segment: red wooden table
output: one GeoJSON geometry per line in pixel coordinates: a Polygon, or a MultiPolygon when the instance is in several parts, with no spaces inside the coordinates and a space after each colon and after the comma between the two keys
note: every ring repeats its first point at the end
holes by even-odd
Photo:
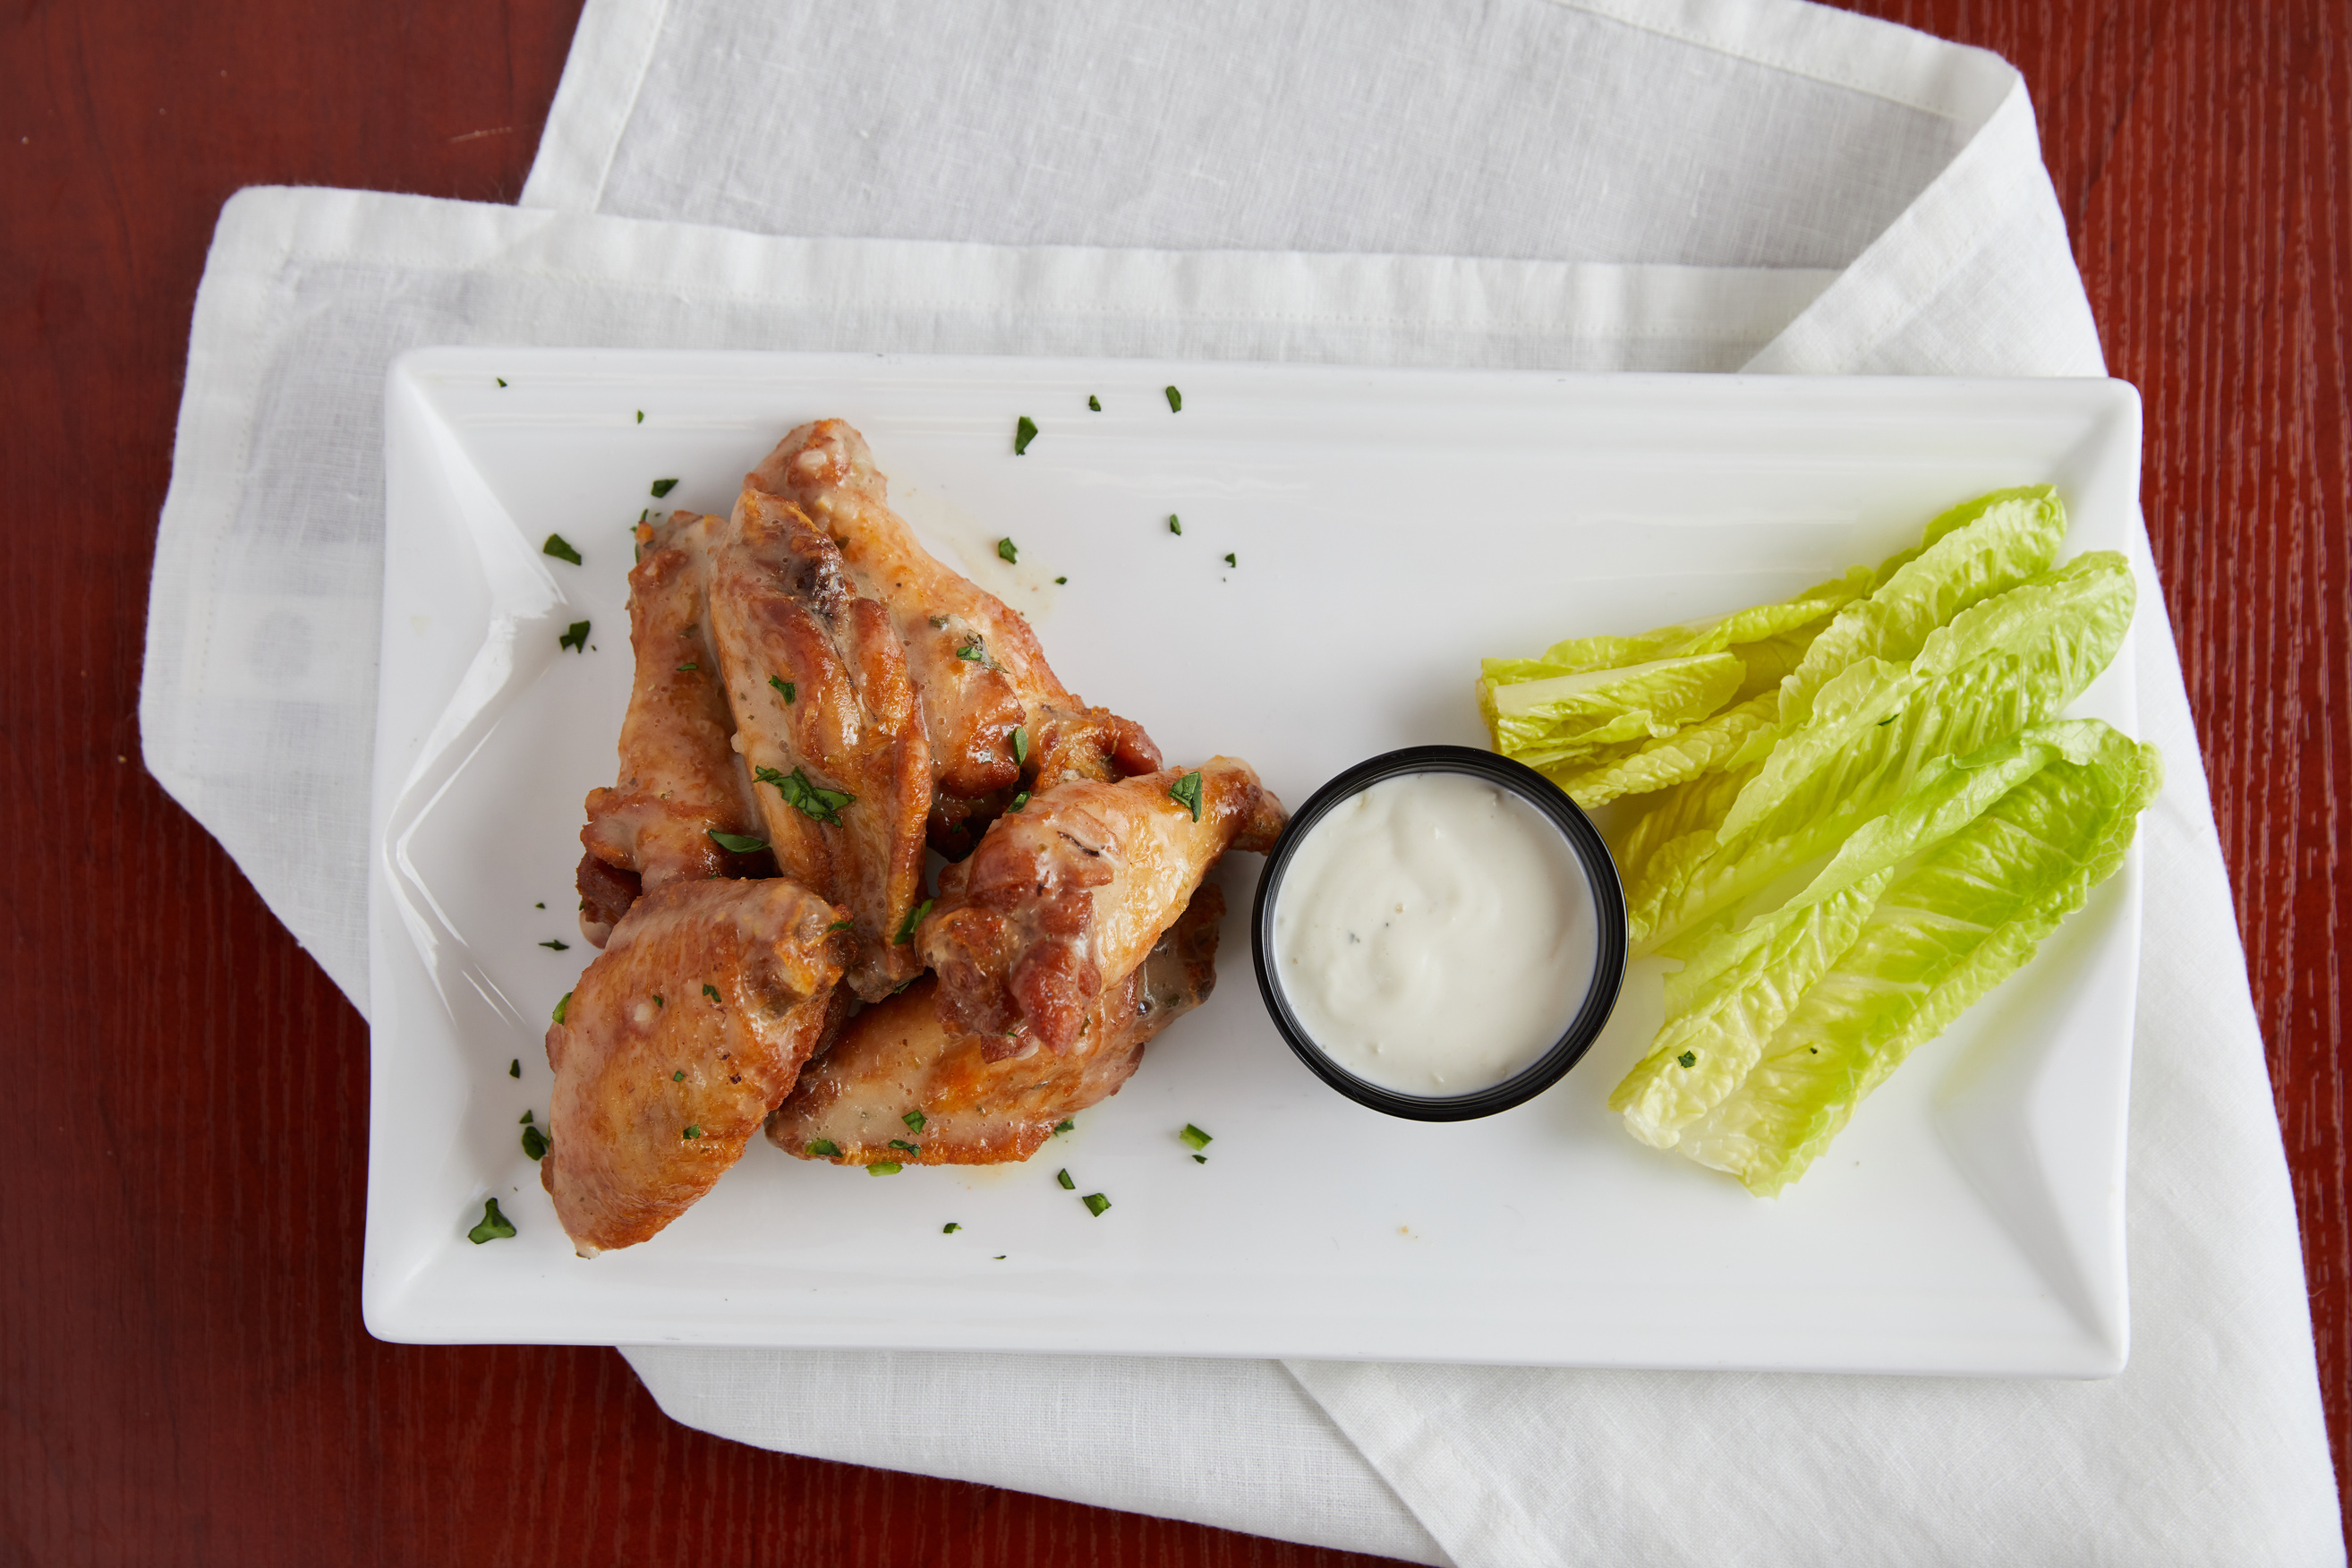
{"type": "MultiPolygon", "coordinates": [[[[521,185],[569,42],[579,0],[255,0],[212,8],[141,0],[16,0],[0,24],[0,474],[18,495],[0,588],[0,788],[23,833],[0,946],[8,1083],[0,1108],[0,1555],[20,1562],[498,1563],[782,1561],[828,1564],[1335,1564],[1366,1560],[974,1487],[768,1454],[669,1424],[610,1350],[396,1348],[369,1339],[357,1310],[366,1108],[364,1026],[211,841],[142,771],[134,717],[152,534],[165,489],[192,299],[219,204],[240,184],[313,183],[509,201],[521,185]]],[[[2203,742],[2300,1209],[2320,1368],[2340,1477],[2352,1420],[2352,1275],[2343,921],[2352,904],[2345,828],[2352,805],[2352,8],[2340,0],[1868,0],[1855,8],[2000,51],[2023,69],[2112,367],[2147,396],[2146,510],[2203,742]]]]}

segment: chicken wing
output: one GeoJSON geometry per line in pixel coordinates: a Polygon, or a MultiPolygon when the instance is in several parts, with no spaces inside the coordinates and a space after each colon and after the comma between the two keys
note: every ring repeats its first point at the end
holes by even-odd
{"type": "Polygon", "coordinates": [[[1063,783],[995,821],[969,859],[946,872],[939,905],[916,934],[922,958],[939,973],[939,1014],[956,1033],[997,1037],[988,1048],[999,1058],[1019,1051],[1024,1028],[1056,1053],[1069,1050],[1094,1000],[1137,964],[1180,913],[1208,867],[1229,847],[1264,852],[1287,820],[1284,810],[1244,762],[1220,756],[1194,771],[1169,770],[1108,784],[1084,780],[1063,783]]]}
{"type": "Polygon", "coordinates": [[[856,593],[836,547],[791,502],[747,489],[714,552],[710,617],[736,728],[734,744],[751,769],[768,838],[782,873],[845,907],[856,942],[846,978],[861,998],[878,1000],[920,972],[905,925],[922,894],[924,827],[932,789],[922,710],[908,678],[907,660],[883,605],[856,593]]]}
{"type": "Polygon", "coordinates": [[[1042,1146],[1057,1122],[1116,1093],[1140,1063],[1145,1044],[1177,1017],[1205,1001],[1214,985],[1214,956],[1224,901],[1221,889],[1204,884],[1139,965],[1087,1007],[1074,1048],[1058,1056],[1032,1041],[1024,1055],[991,1061],[982,1037],[951,1034],[938,1014],[934,983],[927,979],[855,1018],[835,1044],[805,1068],[793,1090],[767,1123],[770,1141],[799,1157],[862,1165],[882,1163],[980,1164],[1024,1160],[1042,1146]]]}
{"type": "Polygon", "coordinates": [[[679,510],[641,531],[646,543],[629,576],[634,683],[619,741],[620,764],[615,786],[590,791],[582,840],[588,853],[579,870],[583,933],[598,947],[637,894],[677,881],[766,868],[721,849],[710,832],[756,837],[760,816],[750,775],[730,742],[735,727],[722,686],[708,615],[713,536],[726,520],[679,510]]]}
{"type": "Polygon", "coordinates": [[[1069,777],[1107,780],[1158,768],[1160,754],[1141,727],[1073,697],[1055,675],[1025,618],[925,552],[906,522],[886,503],[887,483],[861,435],[845,422],[828,419],[792,430],[747,479],[747,485],[795,501],[836,542],[858,591],[886,605],[905,647],[911,677],[921,694],[940,810],[934,819],[933,843],[950,855],[970,847],[969,819],[993,815],[1019,786],[1037,793],[1069,777]]]}
{"type": "Polygon", "coordinates": [[[829,931],[841,911],[789,879],[677,881],[638,898],[577,984],[545,1039],[555,1079],[541,1181],[582,1256],[648,1239],[703,1195],[740,1157],[749,1139],[788,1092],[825,1026],[842,967],[843,945],[829,931]]]}

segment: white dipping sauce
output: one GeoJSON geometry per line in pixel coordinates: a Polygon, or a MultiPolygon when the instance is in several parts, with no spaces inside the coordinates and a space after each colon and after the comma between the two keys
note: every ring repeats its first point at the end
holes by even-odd
{"type": "Polygon", "coordinates": [[[1559,1038],[1588,995],[1598,960],[1598,916],[1590,882],[1576,853],[1558,827],[1518,794],[1469,773],[1428,772],[1393,775],[1341,803],[1314,824],[1288,860],[1274,912],[1274,943],[1280,987],[1305,1032],[1338,1064],[1363,1079],[1402,1093],[1454,1097],[1499,1083],[1529,1066],[1559,1038]]]}

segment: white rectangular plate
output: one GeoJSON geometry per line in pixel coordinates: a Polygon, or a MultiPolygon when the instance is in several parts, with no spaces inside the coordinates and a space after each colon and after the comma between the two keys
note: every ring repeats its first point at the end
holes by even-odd
{"type": "MultiPolygon", "coordinates": [[[[363,1309],[387,1340],[894,1347],[2095,1376],[2119,1371],[2127,1349],[2122,1188],[2139,908],[2137,858],[2021,972],[1885,1085],[1804,1180],[1776,1202],[1630,1138],[1603,1103],[1659,1020],[1659,965],[1637,965],[1608,1035],[1555,1090],[1505,1116],[1448,1126],[1389,1120],[1325,1089],[1282,1046],[1252,984],[1244,921],[1258,860],[1229,857],[1221,988],[1154,1045],[1131,1083],[1024,1165],[888,1176],[793,1160],[759,1140],[712,1194],[646,1246],[575,1258],[519,1143],[518,1117],[548,1105],[542,1030],[586,961],[571,887],[584,794],[611,780],[630,671],[624,578],[641,508],[728,509],[746,470],[794,423],[838,415],[867,435],[899,506],[943,557],[1027,614],[1071,688],[1146,724],[1172,762],[1239,754],[1291,804],[1358,759],[1411,742],[1483,742],[1470,691],[1478,659],[1768,601],[1912,542],[1930,514],[1988,488],[2054,480],[2074,516],[2067,551],[2124,548],[2137,500],[2138,399],[2118,382],[1792,379],[1380,371],[1227,364],[435,348],[404,356],[388,377],[385,603],[371,860],[373,1096],[363,1309]],[[494,1194],[520,1234],[478,1247],[465,1237],[494,1194]],[[1176,1136],[1190,1121],[1215,1135],[1203,1165],[1176,1136]],[[580,549],[580,567],[541,553],[551,531],[580,549]],[[586,619],[587,651],[559,649],[562,629],[586,619]],[[1019,416],[1040,426],[1025,457],[1012,450],[1019,416]]],[[[2129,648],[2073,710],[2135,725],[2129,648]]]]}

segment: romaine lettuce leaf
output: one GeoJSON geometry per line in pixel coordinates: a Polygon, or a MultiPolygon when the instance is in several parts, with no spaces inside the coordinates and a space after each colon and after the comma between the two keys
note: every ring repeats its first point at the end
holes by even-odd
{"type": "Polygon", "coordinates": [[[1649,1053],[1612,1091],[1609,1102],[1637,1138],[1662,1149],[1675,1146],[1682,1130],[1734,1093],[1808,988],[1851,947],[1894,871],[1888,867],[1804,906],[1791,905],[1707,941],[1667,983],[1666,1016],[1649,1053]]]}
{"type": "Polygon", "coordinates": [[[1778,733],[1778,692],[1769,691],[1664,736],[1630,743],[1572,763],[1556,764],[1542,770],[1580,805],[1590,809],[1623,795],[1660,791],[1708,773],[1721,772],[1763,759],[1778,733]]]}
{"type": "Polygon", "coordinates": [[[2053,716],[2110,661],[2129,623],[2136,589],[2122,556],[2100,552],[2085,555],[1965,612],[1932,634],[1907,666],[1865,657],[1822,687],[1806,725],[1782,734],[1761,767],[1715,826],[1695,826],[1675,838],[1650,831],[1638,863],[1627,870],[1629,937],[1651,949],[1840,843],[1907,792],[1925,765],[1939,757],[1965,754],[2053,716]]]}
{"type": "Polygon", "coordinates": [[[1612,743],[1668,735],[1725,705],[1744,678],[1744,666],[1735,655],[1720,651],[1514,683],[1481,686],[1482,705],[1497,751],[1536,767],[1579,761],[1612,743]]]}
{"type": "Polygon", "coordinates": [[[1555,645],[1536,658],[1482,660],[1482,685],[1493,686],[1624,667],[1665,658],[1719,652],[1824,623],[1846,604],[1870,591],[1874,578],[1868,568],[1854,567],[1843,576],[1811,586],[1788,600],[1750,607],[1725,616],[1662,627],[1633,636],[1607,636],[1571,639],[1555,645]]]}
{"type": "MultiPolygon", "coordinates": [[[[1798,1178],[1849,1119],[1855,1105],[1907,1056],[2032,956],[2040,942],[2120,864],[2140,812],[2161,784],[2158,752],[2087,721],[2068,735],[2033,737],[2055,752],[1924,855],[1885,890],[1853,944],[1804,994],[1735,1090],[1679,1130],[1676,1151],[1736,1175],[1759,1194],[1772,1195],[1798,1178]]],[[[1922,801],[1902,810],[1916,831],[1930,831],[1970,803],[1966,764],[1922,780],[1922,801]]],[[[1825,909],[1889,873],[1891,862],[1809,908],[1825,909]]],[[[1900,834],[1889,826],[1881,843],[1856,860],[1883,859],[1900,834]]],[[[2031,747],[1995,760],[1995,768],[2016,770],[2031,747]]]]}
{"type": "Polygon", "coordinates": [[[1811,715],[1816,692],[1836,675],[1863,658],[1906,663],[1920,651],[1929,635],[1963,611],[2041,574],[2053,563],[2067,521],[2054,487],[2044,485],[1991,492],[1951,509],[1927,524],[1920,550],[1889,561],[1870,595],[1847,605],[1809,645],[1801,664],[1782,685],[1780,719],[1785,729],[1794,731],[1811,715]]]}

